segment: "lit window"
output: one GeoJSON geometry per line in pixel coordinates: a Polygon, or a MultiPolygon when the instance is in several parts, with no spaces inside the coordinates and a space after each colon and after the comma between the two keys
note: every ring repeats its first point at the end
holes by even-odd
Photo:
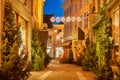
{"type": "Polygon", "coordinates": [[[119,45],[119,37],[120,39],[119,34],[119,30],[120,32],[119,27],[119,22],[120,20],[119,19],[120,15],[119,17],[120,13],[119,15],[119,9],[117,9],[114,14],[114,19],[115,31],[114,30],[115,34],[115,44],[118,45],[119,45]]]}
{"type": "Polygon", "coordinates": [[[24,46],[26,42],[25,38],[26,40],[25,28],[25,20],[20,17],[19,21],[21,34],[22,42],[24,46]]]}
{"type": "Polygon", "coordinates": [[[114,37],[115,45],[115,60],[118,62],[120,60],[119,47],[120,41],[119,43],[120,39],[119,41],[120,35],[119,34],[120,30],[119,27],[120,23],[119,25],[120,20],[119,17],[120,17],[119,8],[115,10],[117,11],[114,12],[114,23],[115,29],[114,27],[115,31],[114,29],[115,39],[114,37]]]}

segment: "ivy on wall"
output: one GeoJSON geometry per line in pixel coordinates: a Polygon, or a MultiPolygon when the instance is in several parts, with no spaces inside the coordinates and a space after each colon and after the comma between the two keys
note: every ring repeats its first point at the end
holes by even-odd
{"type": "Polygon", "coordinates": [[[97,23],[97,25],[93,27],[93,32],[95,36],[96,40],[96,53],[98,57],[98,74],[97,72],[98,76],[98,80],[112,80],[113,76],[112,70],[110,66],[111,66],[110,63],[112,55],[111,51],[112,43],[112,34],[111,23],[111,19],[107,17],[106,13],[105,15],[106,5],[104,5],[100,10],[102,11],[99,11],[99,14],[103,16],[101,20],[99,20],[101,21],[97,23]]]}

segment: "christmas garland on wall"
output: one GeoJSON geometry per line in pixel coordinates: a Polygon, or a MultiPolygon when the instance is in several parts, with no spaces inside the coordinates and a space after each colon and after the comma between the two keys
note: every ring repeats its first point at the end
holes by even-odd
{"type": "Polygon", "coordinates": [[[111,59],[112,55],[112,49],[111,51],[112,45],[112,32],[111,23],[111,19],[108,17],[107,16],[105,13],[106,8],[105,8],[106,6],[107,5],[103,6],[103,9],[99,9],[103,11],[98,12],[102,15],[103,15],[101,22],[100,22],[94,27],[93,28],[93,32],[95,36],[96,40],[96,53],[98,57],[98,74],[97,72],[98,76],[98,80],[111,80],[113,79],[113,75],[110,62],[112,58],[111,59]]]}

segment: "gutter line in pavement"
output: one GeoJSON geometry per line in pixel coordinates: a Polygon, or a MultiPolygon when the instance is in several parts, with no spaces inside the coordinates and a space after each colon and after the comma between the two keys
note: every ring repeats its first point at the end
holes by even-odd
{"type": "Polygon", "coordinates": [[[80,80],[87,80],[83,74],[79,71],[76,72],[76,73],[79,79],[80,80]]]}
{"type": "Polygon", "coordinates": [[[45,78],[46,78],[54,71],[48,71],[46,72],[41,76],[37,79],[39,80],[45,80],[45,78]]]}

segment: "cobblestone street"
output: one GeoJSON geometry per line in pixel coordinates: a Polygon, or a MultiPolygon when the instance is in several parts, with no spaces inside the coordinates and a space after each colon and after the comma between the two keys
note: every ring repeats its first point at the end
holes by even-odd
{"type": "Polygon", "coordinates": [[[64,64],[54,61],[52,61],[45,70],[36,72],[31,72],[31,75],[29,79],[27,80],[94,80],[95,76],[93,73],[85,71],[82,70],[82,68],[73,64],[64,64]]]}

